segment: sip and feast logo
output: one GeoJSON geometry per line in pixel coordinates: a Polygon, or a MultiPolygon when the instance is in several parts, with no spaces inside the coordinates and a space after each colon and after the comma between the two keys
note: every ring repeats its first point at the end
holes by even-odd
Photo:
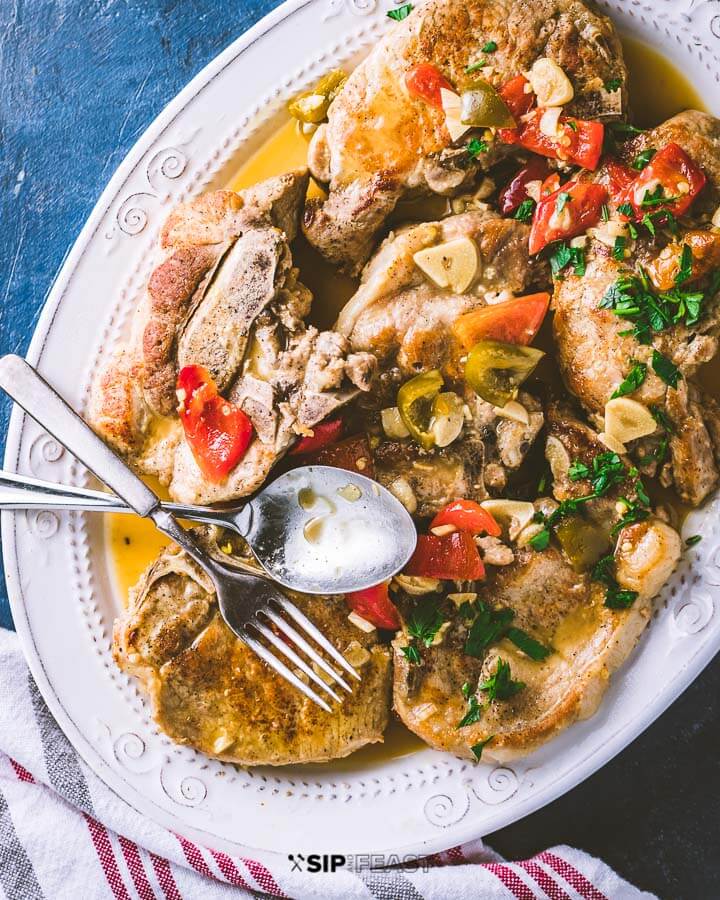
{"type": "Polygon", "coordinates": [[[408,868],[426,871],[429,865],[427,860],[414,855],[352,854],[321,854],[313,853],[304,855],[299,853],[293,853],[287,855],[292,872],[323,873],[330,873],[343,869],[354,870],[393,867],[397,869],[408,868]]]}

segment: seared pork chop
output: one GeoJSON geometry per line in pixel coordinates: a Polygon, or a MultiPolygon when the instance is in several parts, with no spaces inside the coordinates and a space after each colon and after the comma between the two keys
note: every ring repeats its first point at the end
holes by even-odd
{"type": "Polygon", "coordinates": [[[501,291],[520,292],[529,285],[541,269],[532,263],[527,250],[529,226],[517,221],[503,218],[485,207],[449,217],[440,221],[409,226],[389,235],[365,268],[360,287],[340,313],[335,329],[349,338],[353,350],[374,352],[381,363],[392,363],[407,377],[432,368],[456,370],[452,360],[456,342],[451,329],[453,323],[460,315],[487,303],[487,297],[496,298],[501,291]],[[470,238],[477,249],[477,267],[471,281],[462,293],[456,293],[449,287],[440,289],[416,264],[413,257],[416,252],[460,238],[470,238]]]}
{"type": "MultiPolygon", "coordinates": [[[[394,708],[405,725],[433,747],[467,758],[488,757],[503,761],[528,754],[575,721],[595,713],[613,671],[625,661],[651,617],[652,600],[670,576],[680,558],[680,536],[663,520],[651,515],[646,520],[629,524],[620,530],[612,564],[617,589],[638,592],[627,610],[607,606],[607,586],[594,580],[589,571],[580,571],[554,542],[540,552],[527,545],[515,547],[513,562],[500,568],[489,566],[486,581],[475,584],[472,594],[400,599],[405,626],[394,642],[394,708]],[[480,636],[488,630],[482,625],[493,616],[509,616],[512,610],[512,625],[552,650],[544,659],[532,659],[506,634],[483,645],[480,636]],[[419,647],[419,663],[408,650],[419,619],[429,622],[428,606],[433,607],[445,622],[430,645],[419,647]],[[498,683],[498,671],[509,664],[509,681],[498,683]]],[[[555,496],[559,500],[588,493],[587,486],[567,479],[568,460],[587,460],[606,451],[589,429],[559,409],[552,412],[548,454],[555,478],[555,496]],[[565,454],[567,465],[557,462],[565,454]]],[[[626,490],[625,484],[594,503],[594,515],[618,518],[615,505],[618,490],[626,490]]],[[[549,511],[558,505],[552,500],[540,500],[535,507],[549,511]]]]}
{"type": "MultiPolygon", "coordinates": [[[[391,673],[389,648],[378,643],[377,632],[367,633],[349,623],[344,599],[292,594],[293,601],[362,674],[351,695],[343,694],[343,703],[329,715],[275,673],[227,628],[218,611],[215,596],[206,576],[179,548],[172,546],[163,551],[131,591],[127,610],[114,624],[114,655],[119,666],[139,679],[142,689],[149,695],[156,724],[173,740],[218,758],[246,765],[278,765],[324,761],[348,755],[368,743],[382,741],[389,714],[391,673]]],[[[244,556],[242,542],[222,535],[218,528],[195,529],[195,533],[210,553],[220,555],[225,551],[244,556]]]]}
{"type": "Polygon", "coordinates": [[[429,193],[452,194],[465,189],[479,170],[488,167],[508,149],[493,140],[477,160],[452,145],[442,110],[407,92],[405,77],[419,63],[433,63],[460,93],[480,77],[497,88],[512,77],[529,70],[537,58],[548,57],[562,67],[574,86],[575,98],[568,108],[571,114],[596,118],[609,108],[611,115],[623,111],[626,75],[621,46],[611,22],[576,0],[433,0],[416,6],[409,17],[394,26],[354,72],[330,107],[328,124],[321,126],[313,139],[309,161],[314,177],[330,184],[326,202],[309,202],[302,225],[309,240],[326,258],[351,273],[358,273],[372,251],[373,239],[403,195],[429,193]],[[498,46],[482,72],[465,70],[482,56],[481,47],[493,40],[498,46]],[[608,95],[603,85],[616,77],[622,81],[621,95],[608,95]]]}
{"type": "Polygon", "coordinates": [[[172,211],[161,233],[158,264],[149,279],[146,297],[135,319],[130,343],[111,359],[94,382],[89,413],[91,425],[142,473],[157,475],[177,501],[208,503],[240,497],[257,489],[291,443],[331,413],[370,386],[376,360],[367,353],[350,353],[347,339],[333,332],[321,333],[304,323],[313,299],[292,264],[290,244],[295,235],[307,184],[307,173],[299,172],[268,180],[240,194],[222,190],[198,197],[172,211]],[[207,367],[219,390],[248,415],[256,433],[244,456],[222,483],[210,481],[200,470],[175,412],[178,402],[175,385],[179,369],[190,364],[207,367]]]}

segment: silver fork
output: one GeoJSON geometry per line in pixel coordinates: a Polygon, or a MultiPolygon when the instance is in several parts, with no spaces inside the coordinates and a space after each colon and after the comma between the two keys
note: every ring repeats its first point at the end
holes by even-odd
{"type": "Polygon", "coordinates": [[[265,640],[334,701],[342,701],[332,686],[339,686],[351,693],[350,685],[321,655],[300,631],[313,640],[348,674],[359,681],[360,677],[356,671],[313,623],[270,582],[208,554],[161,504],[157,496],[92,430],[26,361],[14,354],[0,358],[0,387],[40,425],[56,438],[142,517],[151,519],[158,528],[180,546],[209,576],[216,590],[220,612],[230,629],[275,671],[325,711],[333,711],[327,701],[300,678],[259,639],[265,640]],[[303,652],[331,681],[327,684],[293,647],[303,652]],[[275,634],[273,624],[286,640],[275,634]],[[291,625],[281,613],[294,621],[291,625]]]}

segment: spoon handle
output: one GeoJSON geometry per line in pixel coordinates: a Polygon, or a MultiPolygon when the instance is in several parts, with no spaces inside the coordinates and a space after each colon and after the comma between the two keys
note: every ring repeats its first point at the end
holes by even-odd
{"type": "Polygon", "coordinates": [[[0,358],[0,387],[38,423],[56,438],[142,517],[149,516],[158,510],[160,505],[159,499],[93,431],[26,361],[15,355],[10,354],[0,358]]]}
{"type": "MultiPolygon", "coordinates": [[[[10,472],[0,471],[0,509],[50,509],[129,514],[135,512],[129,505],[115,495],[88,488],[60,485],[31,477],[10,472]]],[[[217,524],[230,528],[236,528],[233,515],[208,507],[196,506],[167,502],[162,502],[160,508],[180,518],[210,524],[217,524]]]]}

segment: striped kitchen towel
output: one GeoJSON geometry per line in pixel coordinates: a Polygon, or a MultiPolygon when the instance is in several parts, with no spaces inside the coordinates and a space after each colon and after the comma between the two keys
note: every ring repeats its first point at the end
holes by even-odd
{"type": "Polygon", "coordinates": [[[455,900],[507,898],[565,900],[634,900],[653,897],[629,885],[601,861],[568,846],[555,847],[521,862],[506,862],[479,840],[430,857],[417,870],[338,871],[321,875],[299,870],[282,856],[255,854],[253,859],[232,856],[198,845],[141,817],[118,798],[79,758],[49,712],[26,667],[16,635],[0,629],[0,899],[21,900],[80,898],[89,900],[197,900],[259,896],[319,900],[372,897],[381,900],[455,900]]]}

